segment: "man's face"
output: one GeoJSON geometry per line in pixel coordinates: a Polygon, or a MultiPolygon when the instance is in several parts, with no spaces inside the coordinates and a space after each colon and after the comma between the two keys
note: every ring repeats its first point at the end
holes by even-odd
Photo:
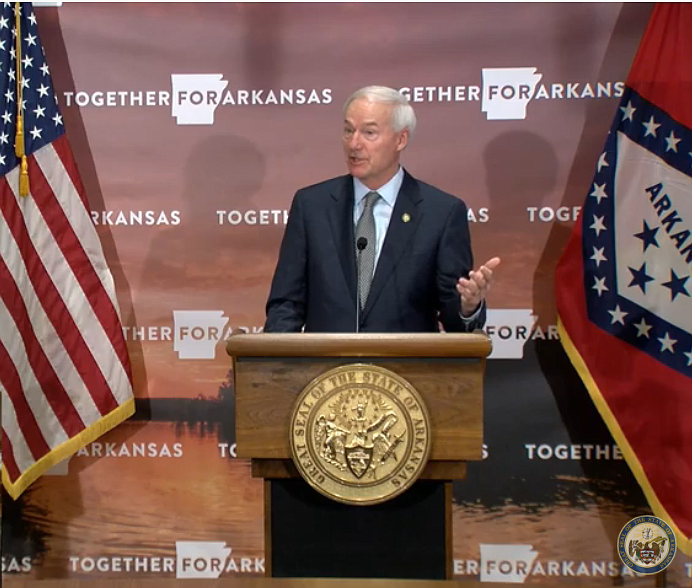
{"type": "Polygon", "coordinates": [[[369,188],[374,190],[378,189],[394,175],[399,165],[400,152],[405,148],[408,138],[408,131],[393,132],[391,124],[392,105],[372,102],[364,98],[353,100],[346,110],[342,138],[349,173],[360,180],[369,188]]]}

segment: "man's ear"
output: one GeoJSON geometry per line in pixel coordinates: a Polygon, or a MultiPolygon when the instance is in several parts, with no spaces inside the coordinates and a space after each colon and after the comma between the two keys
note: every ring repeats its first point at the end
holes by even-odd
{"type": "Polygon", "coordinates": [[[397,151],[403,151],[406,147],[408,143],[409,133],[408,129],[405,129],[399,133],[397,145],[397,151]]]}

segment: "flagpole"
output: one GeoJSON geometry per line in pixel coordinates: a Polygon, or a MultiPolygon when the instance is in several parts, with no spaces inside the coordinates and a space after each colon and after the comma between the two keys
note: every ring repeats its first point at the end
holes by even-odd
{"type": "Polygon", "coordinates": [[[15,146],[15,154],[20,160],[19,191],[19,195],[23,197],[28,196],[29,192],[28,165],[25,151],[23,122],[22,99],[21,55],[21,33],[20,20],[21,2],[15,2],[15,20],[16,84],[17,121],[14,148],[15,146]]]}

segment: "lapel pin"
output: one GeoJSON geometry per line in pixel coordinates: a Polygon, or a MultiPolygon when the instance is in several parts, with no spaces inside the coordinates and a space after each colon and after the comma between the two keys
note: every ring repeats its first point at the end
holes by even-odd
{"type": "Polygon", "coordinates": [[[404,223],[408,223],[411,219],[411,217],[408,213],[404,213],[402,216],[402,220],[404,223]]]}

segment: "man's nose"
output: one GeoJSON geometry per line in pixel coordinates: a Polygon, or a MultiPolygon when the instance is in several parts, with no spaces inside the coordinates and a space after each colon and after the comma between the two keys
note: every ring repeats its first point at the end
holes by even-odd
{"type": "Polygon", "coordinates": [[[360,133],[356,132],[354,132],[349,139],[348,144],[349,148],[353,150],[357,150],[360,148],[361,144],[361,137],[360,133]]]}

